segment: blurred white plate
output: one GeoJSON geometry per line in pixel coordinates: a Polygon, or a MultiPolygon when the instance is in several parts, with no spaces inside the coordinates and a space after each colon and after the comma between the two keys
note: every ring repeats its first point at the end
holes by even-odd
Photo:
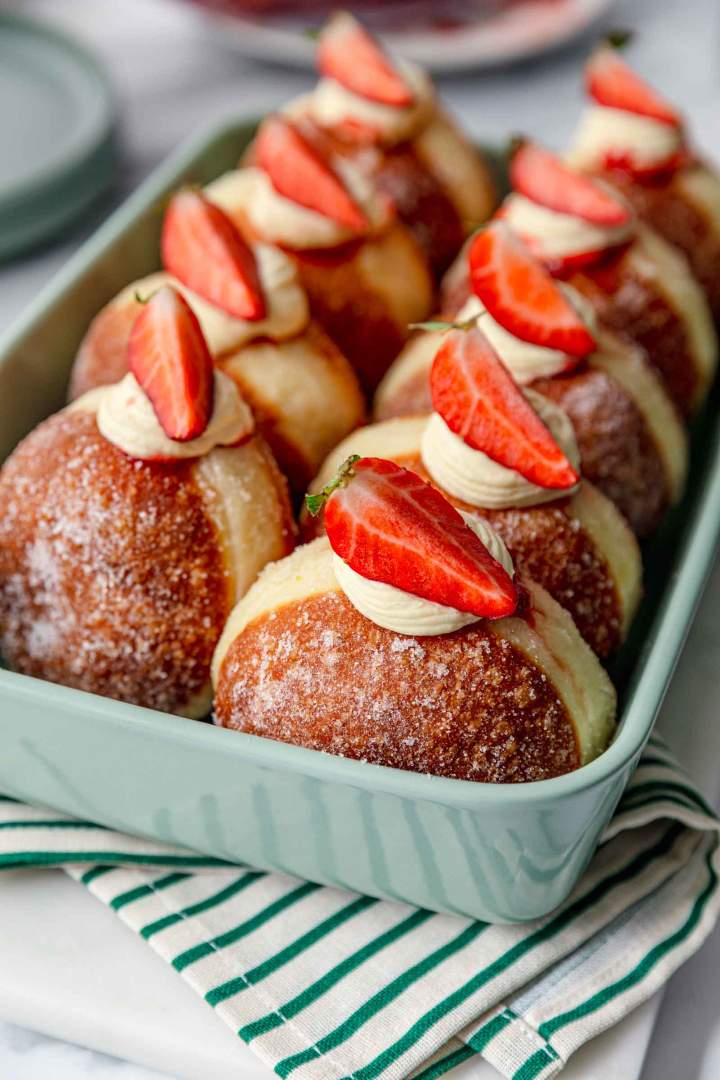
{"type": "MultiPolygon", "coordinates": [[[[499,5],[478,0],[474,4],[466,3],[456,6],[455,11],[463,11],[461,18],[453,19],[452,4],[442,7],[444,25],[423,26],[416,12],[427,5],[399,5],[392,15],[414,22],[418,28],[382,30],[383,39],[391,49],[435,72],[448,72],[496,66],[536,55],[566,43],[586,30],[613,5],[614,0],[510,0],[499,5]]],[[[314,21],[311,15],[250,16],[213,8],[201,0],[194,0],[206,21],[222,40],[245,56],[311,68],[314,60],[314,43],[308,31],[313,29],[314,21]]]]}

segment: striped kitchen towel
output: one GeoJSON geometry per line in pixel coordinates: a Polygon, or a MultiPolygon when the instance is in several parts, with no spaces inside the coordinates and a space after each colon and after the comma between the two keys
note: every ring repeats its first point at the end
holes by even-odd
{"type": "Polygon", "coordinates": [[[476,1054],[486,1058],[502,1076],[523,1080],[555,1076],[578,1048],[641,1004],[698,948],[714,926],[720,906],[718,820],[660,740],[652,739],[590,866],[569,899],[551,915],[532,923],[499,926],[435,913],[251,869],[234,867],[181,849],[139,839],[7,799],[0,800],[0,866],[59,865],[89,889],[168,962],[248,1045],[281,1077],[296,1080],[386,1080],[408,1076],[431,1080],[476,1054]]]}

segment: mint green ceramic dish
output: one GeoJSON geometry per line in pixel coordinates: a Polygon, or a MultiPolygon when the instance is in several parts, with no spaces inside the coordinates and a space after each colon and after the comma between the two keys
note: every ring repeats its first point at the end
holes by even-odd
{"type": "MultiPolygon", "coordinates": [[[[616,739],[603,756],[577,772],[552,780],[522,785],[486,785],[414,774],[352,761],[179,719],[0,670],[0,791],[133,832],[183,844],[222,857],[372,894],[494,921],[525,920],[542,915],[564,900],[588,861],[648,738],[710,568],[720,529],[720,459],[716,395],[695,425],[691,489],[647,550],[647,598],[614,672],[621,694],[621,720],[616,739]]],[[[37,422],[63,404],[67,378],[77,345],[95,311],[128,282],[154,269],[165,194],[182,181],[205,182],[236,163],[253,127],[236,123],[181,149],[99,230],[0,343],[0,458],[37,422]]]]}

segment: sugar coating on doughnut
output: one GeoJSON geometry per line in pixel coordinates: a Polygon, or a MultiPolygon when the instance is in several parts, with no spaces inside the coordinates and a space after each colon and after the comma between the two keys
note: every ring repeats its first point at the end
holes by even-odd
{"type": "Polygon", "coordinates": [[[416,638],[385,631],[359,614],[342,593],[333,572],[332,553],[326,537],[298,548],[294,554],[265,568],[228,620],[213,660],[216,717],[221,725],[312,748],[412,770],[477,780],[510,781],[536,779],[565,772],[591,760],[606,747],[614,724],[615,695],[611,682],[565,611],[539,586],[526,581],[530,602],[525,616],[477,623],[453,634],[416,638]]]}
{"type": "Polygon", "coordinates": [[[65,411],[44,422],[17,448],[0,473],[0,648],[8,663],[18,671],[81,689],[171,712],[196,712],[207,695],[208,671],[213,648],[233,599],[218,533],[193,474],[192,462],[158,466],[131,459],[101,437],[92,414],[82,410],[65,411]]]}
{"type": "Polygon", "coordinates": [[[338,592],[282,606],[266,618],[251,623],[229,648],[215,700],[216,715],[225,726],[347,757],[443,776],[489,781],[518,781],[539,779],[569,771],[579,765],[578,746],[571,721],[550,680],[482,622],[453,635],[419,639],[394,634],[369,622],[338,592]]]}

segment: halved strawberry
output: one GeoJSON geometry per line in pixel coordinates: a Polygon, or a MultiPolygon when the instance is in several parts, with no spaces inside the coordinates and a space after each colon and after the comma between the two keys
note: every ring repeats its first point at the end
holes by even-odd
{"type": "Polygon", "coordinates": [[[562,351],[579,360],[594,350],[595,341],[569,300],[545,268],[503,221],[497,220],[478,232],[471,243],[468,254],[472,288],[492,317],[513,335],[524,341],[562,351]]]}
{"type": "Polygon", "coordinates": [[[632,219],[632,211],[626,202],[608,186],[567,166],[554,154],[531,142],[522,142],[513,156],[510,167],[510,179],[515,190],[534,202],[557,212],[579,217],[596,224],[613,227],[624,225],[632,219]]]}
{"type": "Polygon", "coordinates": [[[414,101],[413,93],[379,42],[349,12],[338,12],[330,20],[320,35],[317,53],[317,65],[320,72],[331,78],[359,96],[388,105],[402,108],[411,106],[414,101]]]}
{"type": "Polygon", "coordinates": [[[213,362],[196,316],[184,298],[172,286],[163,286],[147,301],[133,325],[128,345],[128,360],[129,368],[148,397],[163,430],[170,439],[183,442],[196,438],[204,432],[211,416],[213,404],[213,362]]]}
{"type": "Polygon", "coordinates": [[[494,461],[519,473],[529,481],[543,488],[563,490],[571,487],[579,481],[578,474],[499,359],[481,331],[475,329],[468,331],[454,331],[448,334],[435,357],[431,370],[430,381],[433,405],[450,429],[469,446],[484,453],[494,461]]]}
{"type": "Polygon", "coordinates": [[[587,63],[585,74],[587,91],[592,98],[602,105],[648,117],[674,127],[682,126],[682,119],[678,111],[634,72],[611,45],[605,44],[595,50],[587,63]]]}
{"type": "Polygon", "coordinates": [[[331,547],[350,567],[363,577],[388,584],[431,601],[488,618],[498,618],[512,614],[517,606],[517,593],[509,574],[489,553],[482,543],[444,496],[411,471],[384,459],[355,457],[346,462],[334,483],[326,488],[325,525],[331,547]]]}
{"type": "Polygon", "coordinates": [[[288,199],[338,222],[354,232],[361,232],[367,228],[367,218],[348,191],[341,179],[317,148],[300,130],[298,126],[282,116],[276,115],[267,119],[260,128],[255,145],[255,158],[259,167],[266,171],[275,189],[288,199]]]}
{"type": "Polygon", "coordinates": [[[266,308],[254,254],[230,218],[198,190],[187,189],[176,194],[170,202],[164,220],[161,241],[161,249],[164,267],[188,288],[219,308],[240,319],[255,320],[265,318],[266,308]]]}

